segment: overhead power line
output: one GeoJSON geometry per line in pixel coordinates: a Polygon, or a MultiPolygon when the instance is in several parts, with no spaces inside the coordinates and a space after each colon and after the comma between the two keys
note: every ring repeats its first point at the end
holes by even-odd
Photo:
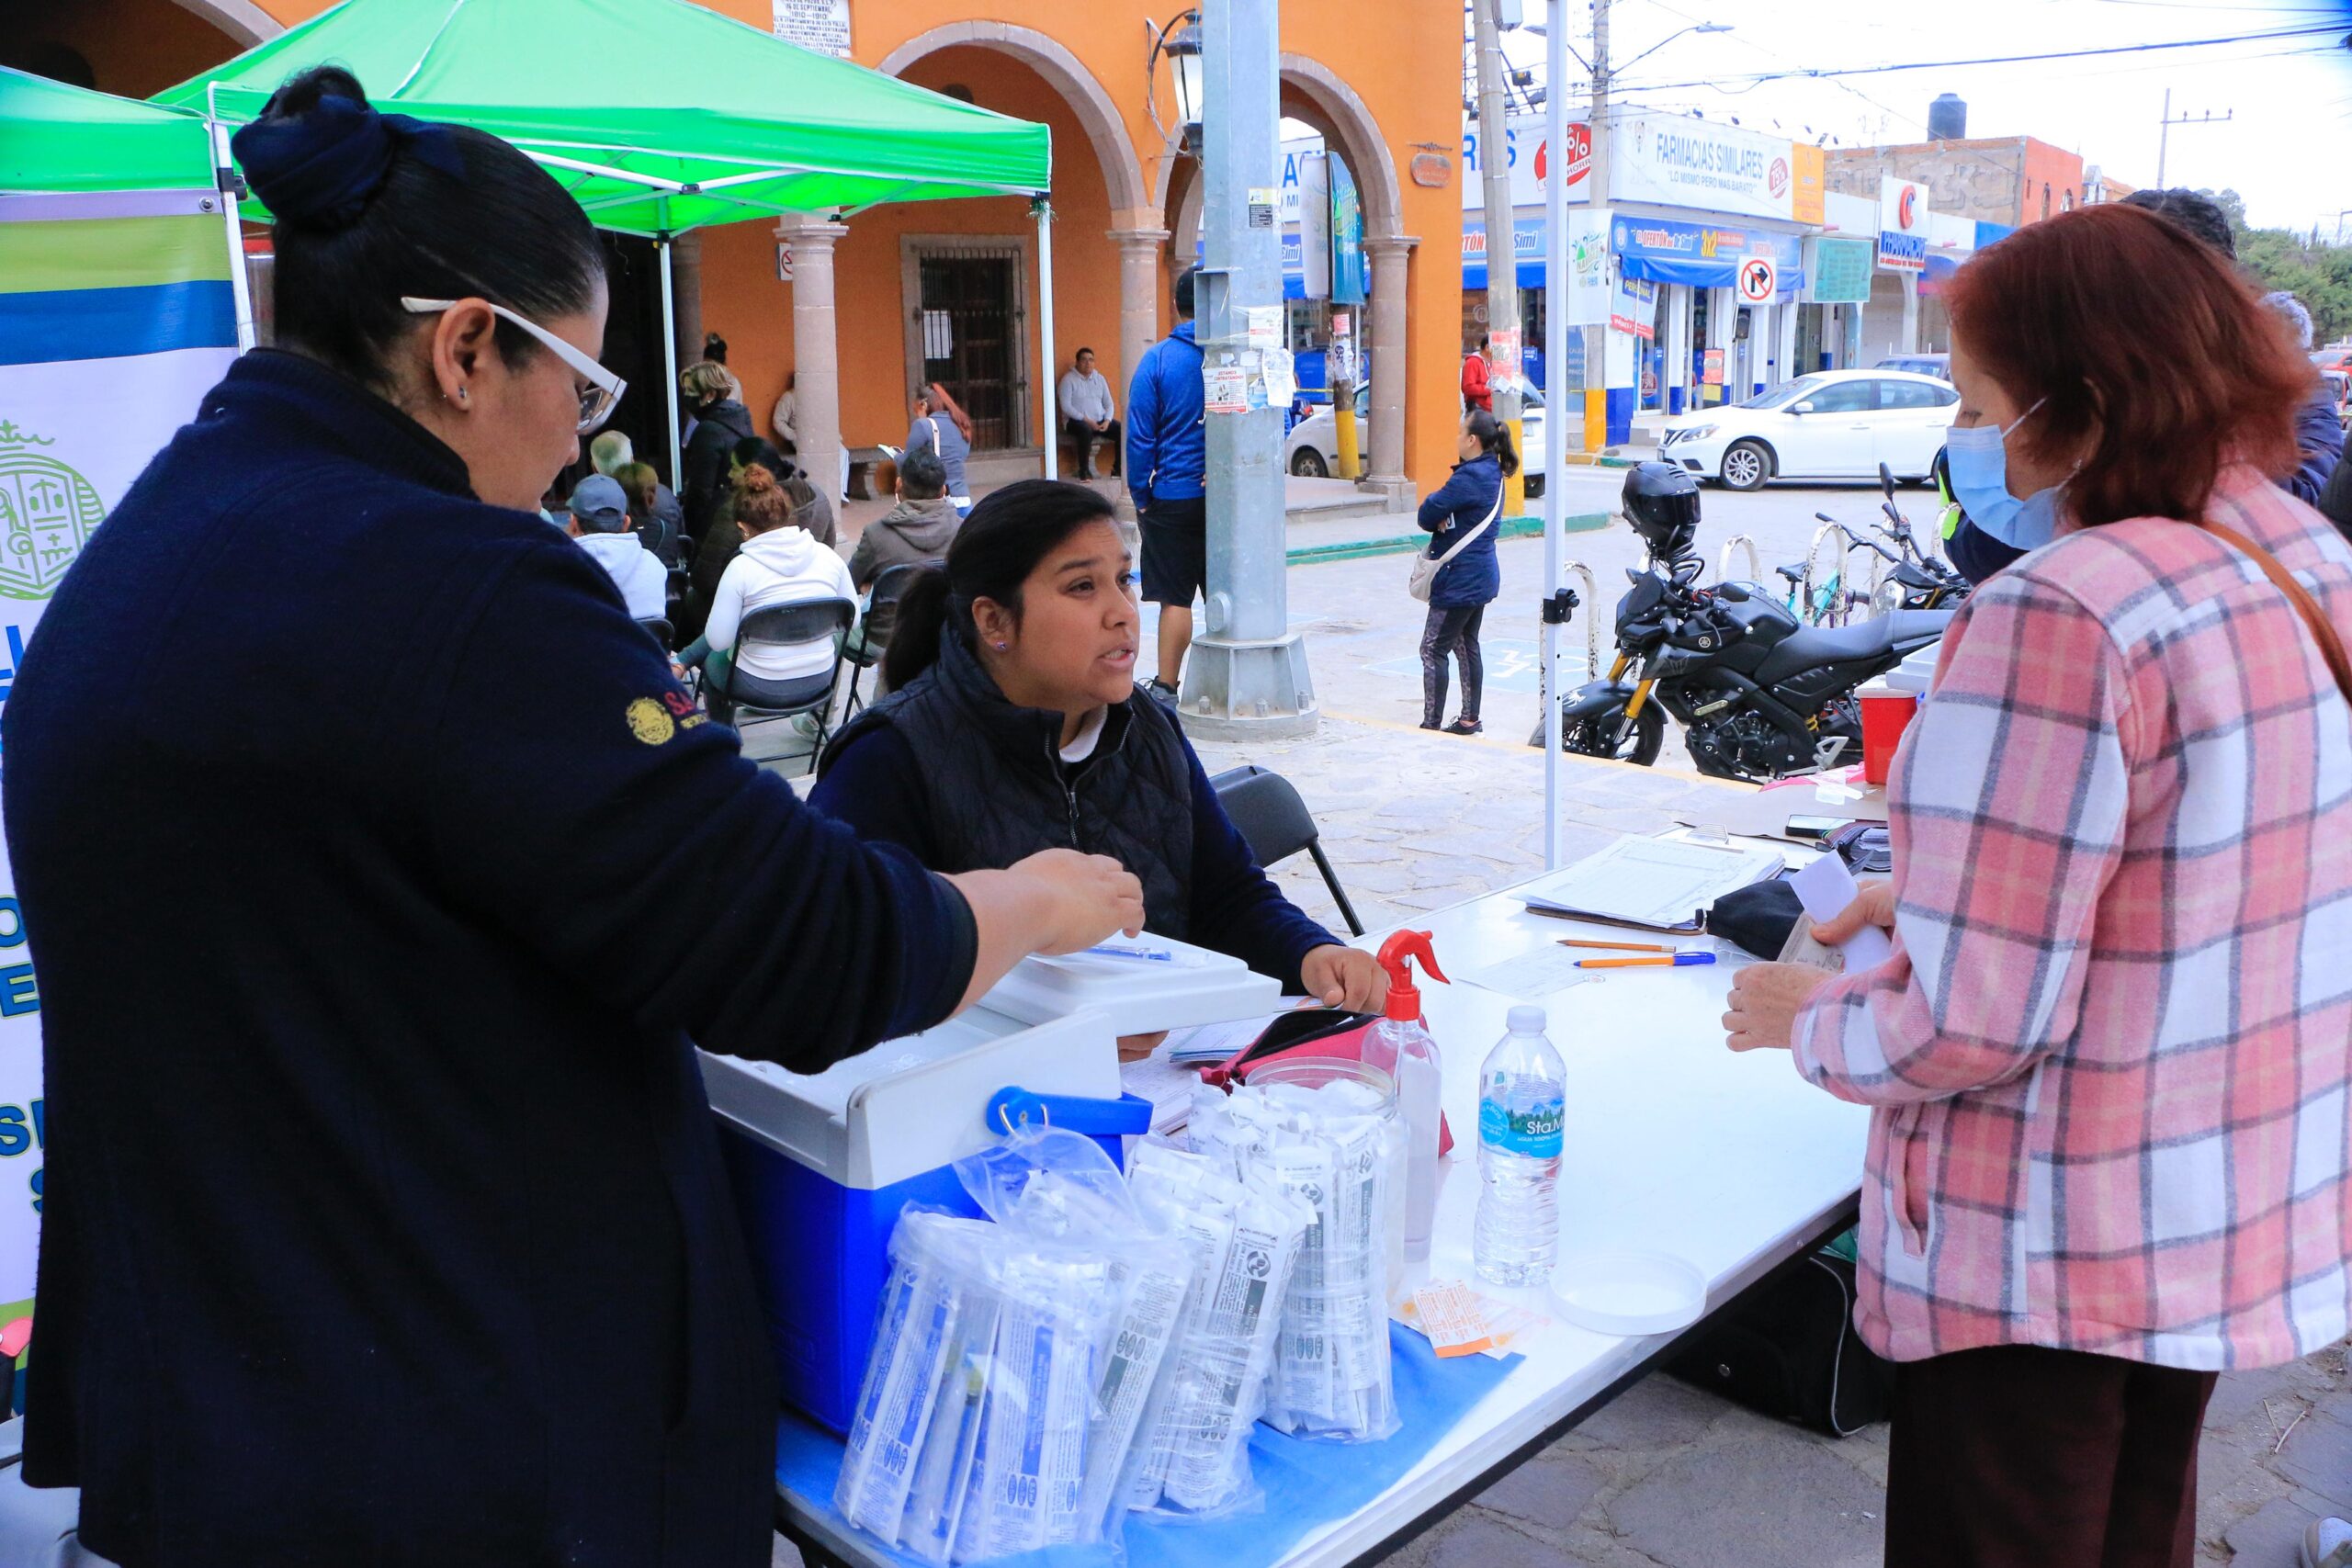
{"type": "MultiPolygon", "coordinates": [[[[2351,38],[2339,23],[2239,35],[1995,57],[1905,62],[1841,68],[1802,68],[1729,78],[1754,85],[1770,81],[1823,79],[1924,70],[2069,60],[2331,35],[2351,38]]],[[[1677,82],[1635,84],[1644,90],[1668,90],[1689,87],[1719,86],[1725,79],[1721,77],[1677,82]]]]}

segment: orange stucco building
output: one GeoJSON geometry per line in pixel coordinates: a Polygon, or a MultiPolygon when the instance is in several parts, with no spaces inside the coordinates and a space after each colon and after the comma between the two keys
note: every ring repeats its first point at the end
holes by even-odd
{"type": "MultiPolygon", "coordinates": [[[[678,336],[691,359],[706,329],[722,333],[760,426],[797,364],[807,426],[812,359],[811,314],[830,310],[837,338],[839,437],[850,448],[904,438],[908,389],[931,366],[924,312],[954,311],[958,374],[980,390],[975,479],[1040,472],[1044,389],[1081,345],[1093,347],[1124,407],[1128,367],[1170,323],[1167,285],[1198,233],[1199,182],[1150,116],[1147,20],[1171,20],[1123,4],[1075,6],[1046,0],[848,0],[853,58],[867,66],[1052,128],[1055,284],[1052,364],[1039,364],[1036,229],[1023,201],[1011,198],[877,207],[837,223],[745,223],[703,231],[678,247],[678,336]],[[778,242],[792,246],[795,281],[778,279],[778,242]]],[[[1361,195],[1370,288],[1362,340],[1373,364],[1367,479],[1396,496],[1440,482],[1453,457],[1460,294],[1458,15],[1443,7],[1282,0],[1283,112],[1315,127],[1352,172],[1361,195]],[[1417,151],[1442,154],[1446,175],[1432,187],[1408,177],[1417,151]]],[[[47,9],[5,48],[10,61],[127,96],[148,96],[323,9],[327,0],[80,0],[47,9]]],[[[764,29],[773,0],[703,0],[716,9],[764,29]]],[[[802,452],[820,473],[821,434],[807,433],[802,452]]],[[[1162,62],[1157,97],[1165,118],[1172,85],[1162,62]]]]}

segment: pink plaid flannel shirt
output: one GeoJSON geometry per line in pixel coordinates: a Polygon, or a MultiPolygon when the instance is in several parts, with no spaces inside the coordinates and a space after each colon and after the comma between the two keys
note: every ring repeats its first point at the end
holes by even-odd
{"type": "MultiPolygon", "coordinates": [[[[1899,1361],[1996,1344],[2040,1344],[2199,1371],[2284,1363],[2346,1335],[2352,1238],[2352,718],[2307,627],[2256,563],[2198,528],[2150,518],[2069,533],[1986,582],[1946,636],[1935,689],[1905,737],[1889,791],[1898,908],[1892,961],[1821,987],[1795,1021],[1797,1069],[1838,1097],[1874,1107],[1862,1204],[1859,1325],[1869,1344],[1899,1361]]],[[[2352,549],[2319,514],[2243,468],[2225,474],[2209,514],[2265,546],[2298,576],[2352,644],[2352,549]]]]}

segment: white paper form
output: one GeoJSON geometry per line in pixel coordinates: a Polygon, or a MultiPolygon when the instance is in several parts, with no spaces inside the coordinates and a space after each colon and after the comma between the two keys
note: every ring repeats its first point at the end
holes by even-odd
{"type": "Polygon", "coordinates": [[[1518,998],[1533,1001],[1597,978],[1593,973],[1575,967],[1580,956],[1608,956],[1611,954],[1582,953],[1550,943],[1502,962],[1458,976],[1462,980],[1518,998]]]}
{"type": "Polygon", "coordinates": [[[1723,847],[1673,840],[1629,838],[1617,841],[1551,878],[1531,885],[1524,896],[1531,906],[1657,928],[1690,929],[1695,916],[1725,894],[1776,874],[1783,868],[1782,857],[1774,850],[1742,846],[1723,847]]]}

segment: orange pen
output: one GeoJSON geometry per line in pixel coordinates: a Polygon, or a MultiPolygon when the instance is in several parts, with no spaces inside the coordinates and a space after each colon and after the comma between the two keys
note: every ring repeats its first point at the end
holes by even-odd
{"type": "Polygon", "coordinates": [[[1578,960],[1574,966],[1587,968],[1660,967],[1713,964],[1717,957],[1713,952],[1681,952],[1666,956],[1596,959],[1578,960]]]}

